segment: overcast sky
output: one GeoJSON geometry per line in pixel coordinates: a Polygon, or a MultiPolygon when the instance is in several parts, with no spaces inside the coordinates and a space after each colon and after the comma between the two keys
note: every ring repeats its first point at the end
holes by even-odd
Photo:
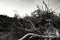
{"type": "MultiPolygon", "coordinates": [[[[14,13],[17,13],[21,16],[24,16],[26,13],[29,14],[33,11],[37,9],[36,6],[37,1],[41,8],[42,4],[41,6],[42,2],[42,0],[0,0],[0,14],[4,14],[10,16],[14,16],[14,13]],[[17,11],[18,11],[19,12],[17,12],[17,11]]],[[[53,10],[59,7],[60,5],[60,0],[46,0],[44,1],[48,4],[49,2],[49,7],[53,9],[53,10]]],[[[60,9],[56,10],[59,12],[60,9]]]]}

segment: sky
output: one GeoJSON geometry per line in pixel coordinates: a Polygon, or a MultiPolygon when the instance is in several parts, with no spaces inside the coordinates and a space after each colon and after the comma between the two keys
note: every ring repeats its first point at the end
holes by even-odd
{"type": "MultiPolygon", "coordinates": [[[[17,14],[21,16],[22,17],[26,15],[26,14],[30,15],[31,13],[32,12],[37,9],[36,4],[36,3],[39,4],[40,8],[42,5],[42,0],[0,0],[0,14],[4,14],[9,16],[12,17],[15,15],[13,14],[17,14]]],[[[60,9],[54,10],[59,7],[60,7],[60,0],[44,0],[48,6],[49,3],[49,8],[52,8],[50,9],[57,11],[55,12],[59,12],[60,9]]],[[[57,14],[58,16],[58,13],[54,13],[57,14]]]]}

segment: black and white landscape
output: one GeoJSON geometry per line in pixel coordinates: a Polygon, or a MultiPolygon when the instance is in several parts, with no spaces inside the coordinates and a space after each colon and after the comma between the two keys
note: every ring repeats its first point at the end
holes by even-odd
{"type": "Polygon", "coordinates": [[[0,0],[0,40],[60,40],[60,7],[59,9],[60,5],[60,0],[0,0]]]}

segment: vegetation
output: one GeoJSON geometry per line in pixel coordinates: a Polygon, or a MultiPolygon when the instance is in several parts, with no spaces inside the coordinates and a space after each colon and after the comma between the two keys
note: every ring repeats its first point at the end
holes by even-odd
{"type": "Polygon", "coordinates": [[[56,28],[60,29],[59,25],[60,27],[60,17],[56,15],[55,15],[53,11],[51,12],[47,6],[44,2],[43,0],[43,3],[46,7],[47,10],[43,11],[39,9],[39,6],[37,6],[38,9],[31,13],[33,14],[31,16],[27,16],[23,18],[19,18],[19,20],[17,15],[14,15],[16,16],[12,18],[5,15],[0,15],[0,39],[3,40],[17,40],[23,36],[27,33],[32,32],[36,33],[37,30],[37,34],[42,34],[42,32],[45,31],[47,31],[42,29],[46,29],[49,31],[52,31],[53,28],[53,30],[56,28]],[[47,29],[51,29],[52,30],[49,30],[47,29]],[[44,30],[42,31],[40,30],[44,30]],[[35,15],[35,13],[36,13],[36,14],[35,15]],[[49,23],[50,23],[50,24],[49,25],[49,23]],[[53,26],[54,27],[52,27],[52,26],[53,26]]]}

